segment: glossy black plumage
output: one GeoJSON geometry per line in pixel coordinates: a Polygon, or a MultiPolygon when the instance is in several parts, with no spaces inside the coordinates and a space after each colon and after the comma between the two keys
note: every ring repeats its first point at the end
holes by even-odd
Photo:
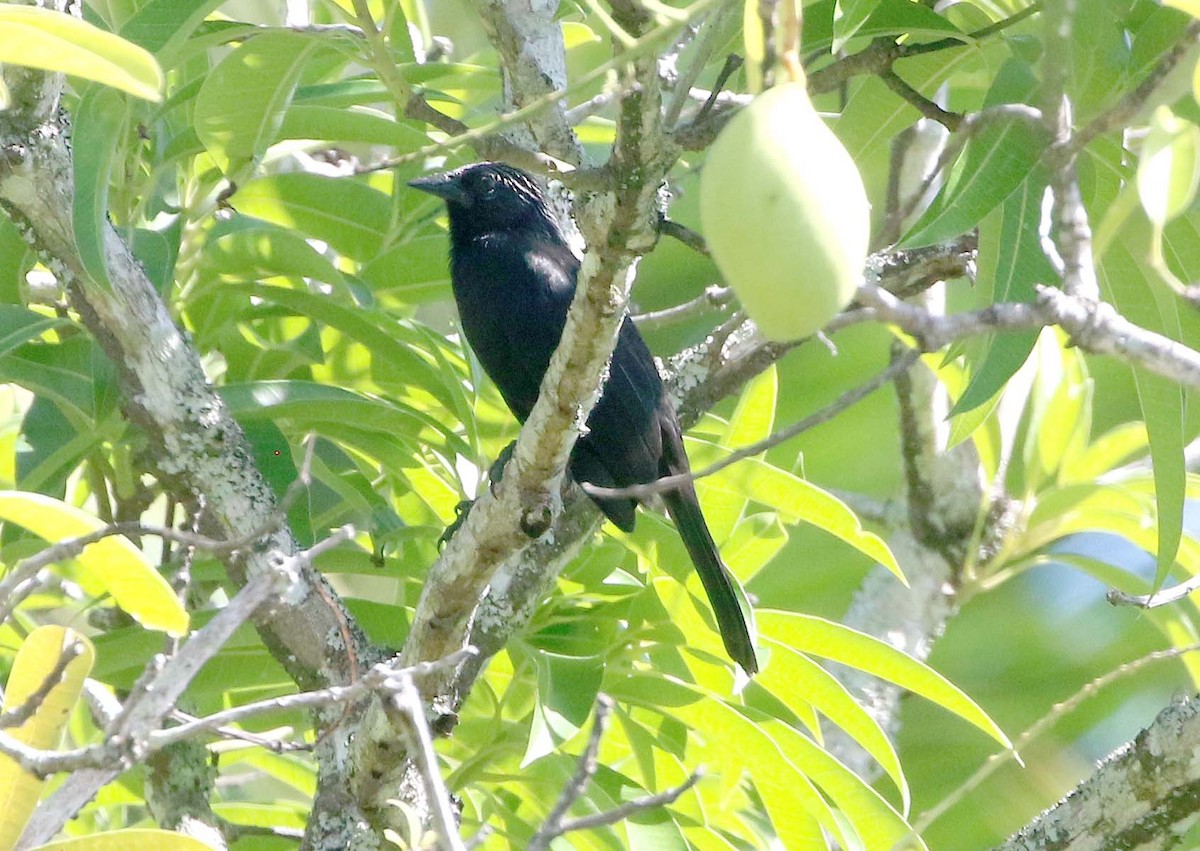
{"type": "MultiPolygon", "coordinates": [[[[410,186],[444,198],[448,205],[451,242],[451,279],[464,334],[513,413],[523,422],[531,412],[551,356],[558,343],[574,293],[580,264],[567,242],[536,181],[522,171],[502,164],[484,163],[410,182],[410,186]]],[[[621,325],[606,384],[571,455],[570,472],[575,480],[613,488],[643,483],[689,470],[679,424],[649,350],[628,316],[621,325]]],[[[751,675],[758,668],[747,618],[701,512],[694,488],[690,484],[662,494],[709,597],[728,654],[751,675]]],[[[595,499],[608,518],[626,532],[634,529],[636,499],[595,499]]]]}

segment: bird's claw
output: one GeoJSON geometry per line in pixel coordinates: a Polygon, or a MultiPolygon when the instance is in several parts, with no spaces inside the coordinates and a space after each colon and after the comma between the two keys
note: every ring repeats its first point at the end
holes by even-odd
{"type": "Polygon", "coordinates": [[[507,445],[499,454],[489,469],[488,475],[489,487],[494,497],[495,495],[495,490],[501,481],[505,467],[512,457],[514,453],[516,445],[515,439],[507,445]]]}
{"type": "Polygon", "coordinates": [[[465,499],[459,502],[455,507],[455,519],[448,525],[443,533],[439,538],[437,544],[439,552],[444,548],[458,531],[464,523],[475,500],[465,499]]]}

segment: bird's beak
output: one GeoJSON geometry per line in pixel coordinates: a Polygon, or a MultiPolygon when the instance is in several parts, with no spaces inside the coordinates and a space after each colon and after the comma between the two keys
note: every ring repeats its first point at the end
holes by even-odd
{"type": "Polygon", "coordinates": [[[457,175],[450,173],[440,173],[409,181],[408,186],[441,198],[450,203],[466,207],[471,206],[471,199],[468,193],[464,191],[457,175]]]}

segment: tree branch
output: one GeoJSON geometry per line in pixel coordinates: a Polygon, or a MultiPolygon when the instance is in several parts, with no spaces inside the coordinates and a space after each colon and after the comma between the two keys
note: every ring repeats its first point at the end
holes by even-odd
{"type": "Polygon", "coordinates": [[[1099,768],[1070,794],[996,849],[1000,851],[1083,851],[1095,848],[1170,848],[1167,838],[1181,836],[1194,823],[1200,804],[1200,701],[1190,698],[1164,709],[1149,727],[1102,762],[1099,768]]]}

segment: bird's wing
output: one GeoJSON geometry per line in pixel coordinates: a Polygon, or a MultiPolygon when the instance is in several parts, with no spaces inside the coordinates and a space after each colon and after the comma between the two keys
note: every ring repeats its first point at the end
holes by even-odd
{"type": "Polygon", "coordinates": [[[524,421],[532,410],[551,356],[560,339],[574,289],[579,262],[565,247],[520,234],[504,233],[483,238],[455,257],[451,275],[464,331],[482,365],[517,418],[524,421]]]}
{"type": "Polygon", "coordinates": [[[601,395],[588,420],[589,432],[580,439],[584,452],[595,456],[595,463],[602,465],[614,483],[621,486],[649,482],[656,478],[663,449],[661,429],[658,422],[659,405],[669,404],[663,394],[663,386],[650,352],[630,319],[626,318],[620,330],[608,377],[601,395]]]}

